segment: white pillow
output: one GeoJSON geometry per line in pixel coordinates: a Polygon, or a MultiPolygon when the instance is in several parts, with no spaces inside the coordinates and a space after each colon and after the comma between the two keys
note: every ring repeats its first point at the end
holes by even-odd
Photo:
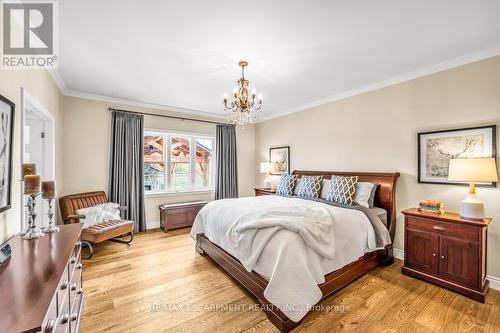
{"type": "Polygon", "coordinates": [[[107,221],[116,220],[121,220],[120,212],[118,208],[120,204],[112,203],[105,203],[90,207],[78,209],[77,214],[86,216],[84,217],[86,218],[80,219],[80,222],[83,223],[83,228],[87,228],[107,221]]]}
{"type": "Polygon", "coordinates": [[[80,223],[83,223],[83,228],[86,228],[99,224],[101,221],[100,217],[102,213],[102,207],[98,206],[83,208],[77,210],[77,214],[85,216],[85,218],[81,219],[80,218],[80,223]]]}
{"type": "Polygon", "coordinates": [[[328,193],[330,189],[331,183],[330,185],[330,180],[327,180],[323,179],[323,182],[321,191],[320,198],[326,200],[328,193]]]}
{"type": "Polygon", "coordinates": [[[102,208],[102,221],[121,220],[120,211],[118,208],[120,205],[116,203],[105,203],[100,205],[102,208]]]}
{"type": "Polygon", "coordinates": [[[356,185],[356,189],[353,201],[358,204],[364,207],[369,208],[373,208],[374,204],[373,200],[374,200],[375,193],[377,186],[377,184],[369,182],[358,182],[356,185]]]}
{"type": "Polygon", "coordinates": [[[294,196],[298,196],[300,184],[302,183],[302,179],[298,179],[296,182],[295,187],[293,193],[294,196]]]}

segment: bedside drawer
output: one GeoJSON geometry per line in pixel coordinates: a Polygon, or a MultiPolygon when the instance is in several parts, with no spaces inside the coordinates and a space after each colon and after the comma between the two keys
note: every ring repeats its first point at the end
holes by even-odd
{"type": "Polygon", "coordinates": [[[407,228],[417,230],[433,233],[435,233],[451,237],[463,238],[472,241],[479,241],[479,228],[473,226],[461,225],[454,223],[449,223],[441,221],[437,221],[432,219],[423,218],[411,216],[406,216],[406,224],[407,228]]]}
{"type": "Polygon", "coordinates": [[[255,193],[255,196],[259,196],[272,195],[276,193],[276,191],[275,190],[267,189],[254,189],[255,193]]]}

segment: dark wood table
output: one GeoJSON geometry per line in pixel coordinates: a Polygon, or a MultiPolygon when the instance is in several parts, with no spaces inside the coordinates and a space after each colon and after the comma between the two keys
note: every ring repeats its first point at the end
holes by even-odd
{"type": "Polygon", "coordinates": [[[255,194],[255,196],[271,195],[276,193],[276,189],[266,188],[254,188],[255,194]]]}
{"type": "Polygon", "coordinates": [[[12,257],[0,265],[0,332],[78,332],[83,301],[81,251],[80,237],[82,228],[80,224],[62,225],[59,232],[46,235],[42,238],[31,240],[24,240],[18,236],[13,236],[7,243],[12,247],[12,257]]]}

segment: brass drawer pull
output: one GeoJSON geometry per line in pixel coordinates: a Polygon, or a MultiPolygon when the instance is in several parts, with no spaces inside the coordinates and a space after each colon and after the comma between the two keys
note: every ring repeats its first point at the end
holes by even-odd
{"type": "Polygon", "coordinates": [[[81,288],[77,291],[77,295],[78,293],[79,295],[83,293],[83,289],[81,288]]]}
{"type": "Polygon", "coordinates": [[[441,259],[445,259],[445,256],[441,255],[441,259]]]}
{"type": "Polygon", "coordinates": [[[68,281],[65,281],[61,284],[60,289],[63,290],[64,290],[68,287],[69,283],[68,281]]]}
{"type": "Polygon", "coordinates": [[[432,253],[432,256],[434,257],[438,256],[434,253],[432,253]]]}
{"type": "Polygon", "coordinates": [[[44,330],[44,333],[52,333],[55,327],[55,320],[53,319],[49,319],[51,320],[48,320],[44,330]]]}
{"type": "Polygon", "coordinates": [[[446,228],[439,226],[435,225],[434,227],[433,225],[433,229],[441,231],[445,231],[446,229],[446,228]]]}
{"type": "Polygon", "coordinates": [[[73,313],[71,316],[71,321],[76,321],[78,318],[78,314],[77,313],[73,313]]]}
{"type": "Polygon", "coordinates": [[[60,324],[66,324],[68,322],[69,318],[69,314],[67,313],[63,315],[60,322],[62,323],[60,324]]]}
{"type": "Polygon", "coordinates": [[[77,284],[75,283],[76,284],[72,284],[70,289],[72,290],[70,291],[75,291],[77,288],[77,284]]]}
{"type": "Polygon", "coordinates": [[[82,269],[83,265],[82,267],[82,263],[78,263],[80,264],[77,264],[76,268],[78,269],[82,269]]]}
{"type": "Polygon", "coordinates": [[[77,259],[76,257],[72,257],[70,263],[71,261],[71,265],[72,264],[76,263],[77,259]]]}

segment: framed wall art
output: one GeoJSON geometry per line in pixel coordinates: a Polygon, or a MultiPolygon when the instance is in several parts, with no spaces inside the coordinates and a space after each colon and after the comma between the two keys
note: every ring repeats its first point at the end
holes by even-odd
{"type": "Polygon", "coordinates": [[[275,164],[275,170],[271,171],[271,175],[275,175],[290,174],[290,146],[283,146],[279,147],[270,148],[269,153],[269,161],[275,164]]]}
{"type": "MultiPolygon", "coordinates": [[[[418,133],[418,183],[446,184],[463,184],[448,180],[448,169],[450,159],[461,158],[496,157],[496,125],[487,126],[418,133]]],[[[483,183],[476,183],[480,186],[496,186],[496,183],[483,183]]]]}
{"type": "Polygon", "coordinates": [[[15,105],[11,101],[0,95],[0,213],[11,208],[12,177],[12,157],[14,121],[14,115],[15,105]]]}

